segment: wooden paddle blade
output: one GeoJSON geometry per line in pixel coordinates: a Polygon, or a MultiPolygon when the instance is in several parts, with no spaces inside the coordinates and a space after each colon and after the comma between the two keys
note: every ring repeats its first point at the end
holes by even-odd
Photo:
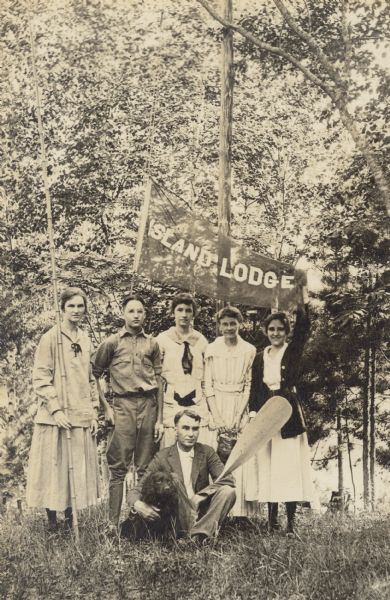
{"type": "Polygon", "coordinates": [[[255,454],[279,431],[288,420],[292,413],[292,408],[289,402],[284,398],[280,396],[272,396],[264,405],[257,414],[245,427],[232,451],[218,480],[224,476],[229,474],[244,463],[255,454]]]}

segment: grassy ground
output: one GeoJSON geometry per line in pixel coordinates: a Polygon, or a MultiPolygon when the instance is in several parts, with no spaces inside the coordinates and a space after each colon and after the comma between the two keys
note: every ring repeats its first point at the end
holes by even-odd
{"type": "Polygon", "coordinates": [[[382,515],[340,518],[301,516],[299,520],[299,539],[289,539],[281,532],[269,537],[262,522],[257,522],[251,530],[228,526],[224,528],[215,546],[204,549],[180,548],[175,544],[169,547],[153,542],[133,543],[109,539],[103,532],[104,522],[102,511],[98,509],[90,514],[80,516],[80,547],[76,547],[72,537],[63,533],[50,536],[46,531],[44,515],[30,514],[17,519],[12,514],[2,520],[0,530],[0,600],[68,599],[191,600],[272,600],[337,600],[384,600],[390,597],[390,518],[382,515]]]}

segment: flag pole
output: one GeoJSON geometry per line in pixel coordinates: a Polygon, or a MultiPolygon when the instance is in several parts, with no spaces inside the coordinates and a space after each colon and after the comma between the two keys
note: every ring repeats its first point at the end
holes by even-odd
{"type": "MultiPolygon", "coordinates": [[[[233,91],[234,80],[233,65],[233,31],[226,28],[223,32],[221,67],[221,102],[220,125],[219,175],[218,221],[219,227],[219,232],[225,235],[230,235],[231,210],[230,206],[231,202],[231,160],[232,138],[233,91]]],[[[232,19],[232,0],[223,0],[224,10],[224,18],[230,22],[232,19]]]]}
{"type": "MultiPolygon", "coordinates": [[[[52,205],[47,172],[47,162],[45,145],[41,103],[36,62],[36,51],[32,25],[32,20],[31,9],[29,5],[28,14],[28,20],[30,39],[32,69],[36,100],[37,117],[40,146],[42,176],[44,187],[46,203],[47,225],[47,232],[49,240],[51,266],[54,303],[57,331],[57,342],[61,380],[61,391],[64,413],[68,417],[68,401],[61,328],[61,323],[60,308],[58,300],[58,296],[57,275],[55,253],[54,232],[52,214],[52,205]]],[[[67,446],[69,482],[70,486],[71,504],[73,516],[73,528],[77,545],[79,542],[79,534],[77,512],[72,446],[71,430],[67,429],[65,431],[67,446]]]]}
{"type": "MultiPolygon", "coordinates": [[[[233,95],[234,78],[233,65],[233,33],[231,29],[225,28],[223,32],[221,55],[221,101],[220,124],[219,165],[219,185],[218,208],[218,263],[221,264],[224,250],[229,250],[229,259],[230,257],[230,248],[225,248],[221,241],[230,235],[231,209],[231,167],[232,133],[233,95]]],[[[223,4],[223,16],[229,23],[232,19],[233,6],[232,8],[232,0],[222,0],[223,4]]],[[[217,310],[223,307],[225,303],[223,300],[217,300],[217,310]]]]}

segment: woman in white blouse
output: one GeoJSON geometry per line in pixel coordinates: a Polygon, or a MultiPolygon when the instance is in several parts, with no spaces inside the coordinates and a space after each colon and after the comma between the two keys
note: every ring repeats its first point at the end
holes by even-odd
{"type": "MultiPolygon", "coordinates": [[[[234,430],[240,432],[248,420],[248,404],[251,380],[251,368],[256,352],[255,347],[241,338],[239,331],[243,319],[240,311],[236,308],[229,306],[220,310],[216,317],[221,335],[207,347],[205,357],[205,390],[213,421],[212,425],[215,429],[214,447],[217,447],[217,434],[234,430]]],[[[234,516],[246,516],[253,511],[249,501],[257,499],[256,473],[253,467],[253,460],[234,472],[237,500],[230,514],[234,516]]]]}
{"type": "Polygon", "coordinates": [[[302,302],[298,305],[295,325],[291,339],[287,342],[290,331],[289,320],[284,312],[272,313],[265,321],[265,329],[270,345],[257,355],[253,363],[249,410],[257,412],[271,396],[278,395],[285,397],[292,405],[292,416],[282,428],[259,453],[257,457],[259,468],[258,478],[259,494],[259,502],[268,502],[269,531],[278,529],[278,502],[285,502],[287,515],[287,534],[293,534],[297,501],[313,501],[313,490],[309,449],[304,418],[300,403],[299,392],[296,387],[299,382],[300,366],[304,345],[309,333],[308,299],[307,288],[302,287],[302,302]]]}
{"type": "Polygon", "coordinates": [[[175,321],[174,326],[159,334],[157,338],[162,357],[162,375],[166,384],[166,389],[164,394],[163,413],[164,435],[160,447],[167,447],[175,443],[176,437],[174,422],[175,415],[184,408],[190,408],[202,417],[198,442],[209,444],[211,440],[208,426],[209,422],[209,412],[204,393],[204,355],[208,342],[202,334],[194,329],[192,324],[198,307],[190,294],[182,292],[175,295],[171,304],[171,313],[175,321]]]}

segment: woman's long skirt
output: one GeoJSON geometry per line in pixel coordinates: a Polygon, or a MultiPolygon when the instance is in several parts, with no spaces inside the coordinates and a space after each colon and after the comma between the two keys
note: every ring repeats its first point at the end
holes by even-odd
{"type": "Polygon", "coordinates": [[[313,501],[314,495],[313,479],[310,461],[310,452],[306,433],[291,438],[283,439],[279,431],[257,455],[259,502],[274,502],[313,501]]]}
{"type": "MultiPolygon", "coordinates": [[[[27,504],[31,507],[40,507],[52,510],[61,511],[71,506],[71,498],[69,478],[69,466],[66,434],[65,430],[52,425],[35,424],[34,429],[28,467],[26,497],[27,504]]],[[[92,436],[89,428],[75,427],[71,429],[71,439],[72,457],[75,485],[76,505],[77,509],[82,509],[92,505],[96,505],[100,494],[98,461],[96,443],[96,439],[92,436]]]]}

